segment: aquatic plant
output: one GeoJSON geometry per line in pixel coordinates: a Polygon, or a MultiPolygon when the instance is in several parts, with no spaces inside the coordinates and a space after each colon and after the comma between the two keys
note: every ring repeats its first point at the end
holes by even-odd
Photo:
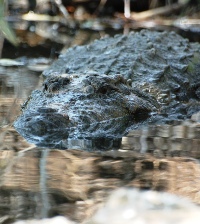
{"type": "Polygon", "coordinates": [[[17,38],[14,32],[7,21],[5,19],[5,13],[6,9],[5,4],[6,6],[6,0],[0,0],[0,30],[6,39],[12,43],[13,45],[17,46],[18,44],[17,38]]]}

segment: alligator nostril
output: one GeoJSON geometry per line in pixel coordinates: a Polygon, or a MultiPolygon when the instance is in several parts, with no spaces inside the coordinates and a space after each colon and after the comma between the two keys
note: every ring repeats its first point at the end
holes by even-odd
{"type": "Polygon", "coordinates": [[[32,118],[28,117],[30,118],[26,118],[25,121],[25,122],[29,122],[32,118]]]}
{"type": "Polygon", "coordinates": [[[99,92],[102,94],[106,94],[108,91],[109,90],[105,87],[103,87],[99,89],[99,92]]]}

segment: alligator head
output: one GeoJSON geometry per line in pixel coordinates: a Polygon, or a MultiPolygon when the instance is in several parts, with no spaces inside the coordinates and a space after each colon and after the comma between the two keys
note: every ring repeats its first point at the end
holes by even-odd
{"type": "Polygon", "coordinates": [[[135,88],[133,89],[125,79],[120,75],[100,75],[96,74],[82,75],[72,75],[64,74],[59,76],[52,76],[44,81],[43,86],[43,90],[35,90],[22,107],[22,115],[15,121],[14,126],[19,133],[30,141],[35,143],[39,141],[59,141],[67,138],[90,137],[110,137],[125,133],[128,125],[142,121],[148,117],[150,112],[156,110],[157,102],[149,96],[144,94],[135,88]]]}

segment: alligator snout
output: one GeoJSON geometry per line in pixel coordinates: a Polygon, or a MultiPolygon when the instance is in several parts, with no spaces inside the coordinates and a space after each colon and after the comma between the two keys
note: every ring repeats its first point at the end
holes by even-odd
{"type": "Polygon", "coordinates": [[[17,127],[18,132],[20,133],[31,141],[33,142],[36,140],[46,139],[57,140],[60,138],[62,139],[68,137],[69,130],[68,130],[70,126],[69,123],[70,123],[69,118],[67,115],[63,116],[61,114],[57,113],[57,110],[52,108],[45,107],[41,107],[34,111],[29,111],[29,113],[25,113],[19,118],[15,121],[14,126],[17,127]]]}

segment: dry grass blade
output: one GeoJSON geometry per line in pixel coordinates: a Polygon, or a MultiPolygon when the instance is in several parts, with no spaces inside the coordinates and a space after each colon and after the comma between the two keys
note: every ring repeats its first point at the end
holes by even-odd
{"type": "Polygon", "coordinates": [[[54,22],[58,22],[60,21],[60,17],[58,16],[51,16],[42,14],[38,14],[31,12],[28,13],[23,15],[20,17],[24,20],[31,21],[45,21],[54,22]]]}
{"type": "Polygon", "coordinates": [[[174,11],[180,10],[182,8],[187,4],[184,3],[177,3],[169,5],[166,6],[153,9],[152,9],[138,13],[131,13],[130,18],[130,19],[135,20],[143,20],[156,16],[160,15],[164,15],[170,13],[174,11]]]}

